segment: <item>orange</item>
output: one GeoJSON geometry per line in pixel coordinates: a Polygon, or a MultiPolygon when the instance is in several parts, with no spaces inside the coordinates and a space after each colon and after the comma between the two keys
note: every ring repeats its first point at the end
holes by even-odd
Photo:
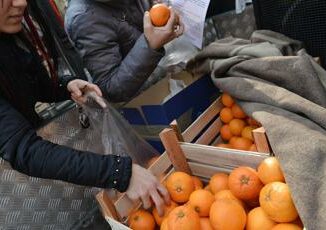
{"type": "Polygon", "coordinates": [[[249,139],[252,141],[254,141],[254,139],[252,133],[252,131],[256,128],[251,126],[247,126],[242,130],[241,135],[243,137],[249,139]]]}
{"type": "Polygon", "coordinates": [[[245,207],[245,205],[241,200],[234,196],[230,190],[224,190],[217,192],[214,197],[215,197],[215,200],[224,199],[231,199],[236,201],[243,207],[245,207]]]}
{"type": "Polygon", "coordinates": [[[229,144],[220,143],[215,146],[217,147],[228,148],[232,148],[232,146],[233,145],[229,144]]]}
{"type": "Polygon", "coordinates": [[[230,130],[230,129],[229,125],[226,124],[222,126],[220,130],[220,134],[222,139],[225,141],[229,141],[232,137],[233,136],[230,130]]]}
{"type": "Polygon", "coordinates": [[[236,118],[242,119],[247,117],[246,116],[246,115],[240,106],[236,104],[234,104],[231,109],[232,111],[233,116],[236,118]]]}
{"type": "Polygon", "coordinates": [[[239,119],[234,119],[230,121],[229,125],[231,133],[236,136],[241,136],[241,133],[245,126],[245,122],[243,120],[239,119]]]}
{"type": "Polygon", "coordinates": [[[152,213],[155,220],[158,226],[159,224],[159,227],[162,223],[163,219],[165,219],[172,210],[178,206],[175,202],[171,201],[171,202],[170,206],[166,206],[165,204],[164,209],[164,214],[161,218],[161,215],[160,217],[156,208],[154,208],[152,213]]]}
{"type": "Polygon", "coordinates": [[[292,222],[299,216],[293,202],[289,188],[287,184],[280,182],[273,182],[264,186],[260,193],[259,199],[260,205],[269,217],[271,219],[277,222],[281,223],[292,222]]]}
{"type": "Polygon", "coordinates": [[[228,184],[231,191],[236,197],[242,200],[248,201],[257,199],[259,196],[260,190],[262,189],[263,185],[258,176],[257,172],[253,169],[249,167],[239,167],[235,169],[234,169],[229,176],[228,184]]]}
{"type": "Polygon", "coordinates": [[[200,218],[200,220],[201,230],[213,230],[213,229],[210,222],[209,218],[200,218]]]}
{"type": "Polygon", "coordinates": [[[229,123],[233,118],[233,115],[231,109],[227,107],[224,107],[220,112],[220,117],[221,121],[225,123],[229,123]]]}
{"type": "Polygon", "coordinates": [[[229,189],[228,185],[228,181],[229,177],[227,174],[223,173],[218,173],[216,174],[215,174],[210,178],[209,185],[211,192],[214,194],[220,191],[229,189]]]}
{"type": "Polygon", "coordinates": [[[168,216],[168,229],[171,230],[181,230],[179,229],[186,230],[200,230],[200,219],[197,213],[189,206],[180,206],[172,210],[168,216]]]}
{"type": "Polygon", "coordinates": [[[161,27],[165,25],[168,21],[170,17],[170,9],[164,4],[155,4],[150,10],[149,12],[152,24],[157,27],[161,27]]]}
{"type": "Polygon", "coordinates": [[[221,97],[221,101],[222,103],[225,107],[229,107],[231,108],[234,103],[234,101],[232,97],[228,94],[227,93],[223,93],[221,97]]]}
{"type": "Polygon", "coordinates": [[[285,182],[285,179],[278,160],[276,157],[270,157],[263,160],[258,167],[258,175],[261,181],[265,184],[278,181],[281,182],[285,182]]]}
{"type": "Polygon", "coordinates": [[[242,137],[238,137],[234,142],[232,146],[233,146],[234,149],[243,150],[247,151],[247,149],[248,151],[253,143],[252,142],[252,141],[246,138],[242,137]]]}
{"type": "Polygon", "coordinates": [[[210,221],[213,228],[213,229],[220,230],[243,230],[246,224],[246,214],[244,208],[239,204],[235,201],[230,199],[222,199],[214,202],[211,207],[210,212],[210,221]]]}
{"type": "Polygon", "coordinates": [[[255,144],[252,144],[249,149],[249,151],[258,152],[257,147],[255,144]]]}
{"type": "Polygon", "coordinates": [[[206,190],[201,189],[193,192],[190,196],[188,204],[197,212],[200,217],[206,217],[209,215],[209,211],[212,204],[215,200],[214,195],[212,195],[212,193],[206,190]]]}
{"type": "Polygon", "coordinates": [[[297,219],[290,223],[295,224],[303,228],[304,227],[302,222],[300,218],[299,216],[297,219]]]}
{"type": "Polygon", "coordinates": [[[285,223],[281,224],[278,224],[271,229],[274,230],[301,230],[304,229],[299,226],[295,224],[289,223],[285,223]]]}
{"type": "Polygon", "coordinates": [[[271,230],[277,223],[270,219],[269,218],[266,213],[265,213],[261,207],[258,207],[253,209],[248,213],[247,220],[246,230],[263,230],[261,229],[267,230],[271,230]]]}
{"type": "Polygon", "coordinates": [[[155,228],[155,221],[153,216],[148,212],[144,210],[139,210],[135,212],[131,214],[131,215],[129,218],[129,227],[133,229],[134,230],[154,230],[155,228]]]}
{"type": "Polygon", "coordinates": [[[161,225],[160,226],[160,230],[169,230],[168,227],[168,225],[167,218],[164,218],[161,225]]]}
{"type": "Polygon", "coordinates": [[[229,143],[233,148],[234,143],[235,143],[237,138],[239,138],[237,136],[233,136],[229,141],[229,143]]]}
{"type": "Polygon", "coordinates": [[[166,186],[169,193],[173,201],[180,203],[184,203],[188,201],[190,195],[195,189],[194,183],[192,177],[189,175],[183,172],[174,172],[167,178],[166,182],[166,186]]]}
{"type": "Polygon", "coordinates": [[[192,176],[193,181],[195,189],[195,190],[202,189],[203,188],[203,184],[201,180],[197,177],[196,176],[192,176]]]}

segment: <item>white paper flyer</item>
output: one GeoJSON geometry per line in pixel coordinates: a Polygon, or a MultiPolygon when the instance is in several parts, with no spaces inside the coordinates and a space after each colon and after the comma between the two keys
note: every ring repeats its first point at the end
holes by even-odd
{"type": "Polygon", "coordinates": [[[205,19],[208,7],[210,0],[170,0],[168,4],[179,13],[182,21],[184,23],[185,27],[184,35],[187,37],[192,44],[201,49],[202,48],[204,28],[205,19]]]}

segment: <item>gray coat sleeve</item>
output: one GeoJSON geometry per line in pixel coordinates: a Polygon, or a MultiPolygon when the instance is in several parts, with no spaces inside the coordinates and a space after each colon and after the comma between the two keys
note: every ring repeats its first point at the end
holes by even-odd
{"type": "Polygon", "coordinates": [[[99,22],[86,20],[80,15],[71,22],[68,31],[77,48],[80,52],[84,62],[94,78],[94,83],[98,84],[106,98],[111,101],[116,102],[125,101],[134,96],[156,67],[161,58],[164,56],[164,50],[158,51],[151,49],[148,44],[144,34],[141,34],[135,44],[124,58],[122,57],[119,43],[124,42],[122,37],[118,37],[117,32],[120,29],[118,23],[110,18],[111,22],[106,24],[99,22]]]}

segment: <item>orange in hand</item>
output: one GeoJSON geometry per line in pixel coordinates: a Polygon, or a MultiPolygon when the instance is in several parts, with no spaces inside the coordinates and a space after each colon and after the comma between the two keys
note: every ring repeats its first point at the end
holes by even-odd
{"type": "Polygon", "coordinates": [[[170,17],[170,9],[164,4],[155,4],[150,10],[149,12],[152,24],[157,27],[160,27],[165,26],[168,21],[170,17]]]}

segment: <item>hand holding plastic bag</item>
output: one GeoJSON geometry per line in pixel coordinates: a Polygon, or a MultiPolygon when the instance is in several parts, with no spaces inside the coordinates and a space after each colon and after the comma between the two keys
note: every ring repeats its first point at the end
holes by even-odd
{"type": "Polygon", "coordinates": [[[127,196],[132,200],[136,200],[141,199],[144,208],[147,209],[151,207],[151,199],[154,203],[154,204],[158,211],[158,213],[161,217],[164,213],[164,203],[170,206],[170,197],[168,192],[166,189],[151,172],[146,169],[139,166],[140,165],[133,164],[132,169],[132,175],[130,181],[129,186],[126,192],[127,196]]]}
{"type": "Polygon", "coordinates": [[[89,99],[87,98],[92,98],[103,108],[107,107],[102,97],[102,93],[98,86],[96,85],[80,79],[76,79],[71,81],[70,81],[67,86],[67,90],[71,93],[71,97],[74,101],[80,105],[84,104],[89,99]]]}

